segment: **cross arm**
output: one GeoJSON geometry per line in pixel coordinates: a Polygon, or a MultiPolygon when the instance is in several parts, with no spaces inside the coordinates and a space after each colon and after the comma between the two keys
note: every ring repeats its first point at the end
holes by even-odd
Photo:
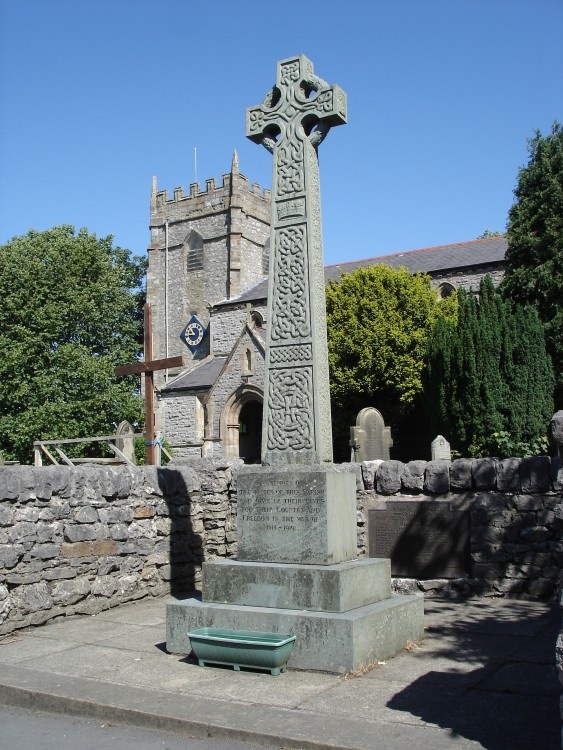
{"type": "Polygon", "coordinates": [[[184,365],[184,359],[182,355],[173,357],[145,362],[140,362],[133,364],[119,366],[115,368],[115,376],[121,376],[146,373],[169,368],[180,367],[184,365]]]}

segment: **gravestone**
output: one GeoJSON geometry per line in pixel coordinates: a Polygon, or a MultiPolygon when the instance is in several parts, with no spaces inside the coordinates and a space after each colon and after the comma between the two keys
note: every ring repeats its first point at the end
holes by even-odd
{"type": "Polygon", "coordinates": [[[385,425],[383,417],[379,411],[371,406],[363,409],[358,413],[356,423],[356,438],[358,447],[355,452],[355,460],[359,462],[377,460],[390,460],[390,449],[393,444],[391,436],[391,428],[385,425]]]}
{"type": "Polygon", "coordinates": [[[268,305],[268,338],[263,419],[262,465],[242,466],[237,475],[237,559],[203,563],[202,603],[194,599],[167,605],[167,649],[175,653],[189,653],[188,629],[209,627],[296,634],[289,667],[347,672],[397,653],[407,641],[421,637],[423,608],[421,596],[391,596],[390,560],[357,560],[357,544],[355,474],[347,467],[333,465],[318,164],[317,149],[332,127],[346,122],[346,96],[342,90],[314,76],[312,63],[302,55],[278,62],[276,84],[260,105],[247,110],[247,136],[273,153],[272,236],[268,305]]]}
{"type": "MultiPolygon", "coordinates": [[[[133,438],[119,437],[115,441],[115,447],[132,463],[136,463],[133,438]]],[[[118,426],[116,434],[120,436],[123,435],[134,434],[133,428],[127,420],[123,420],[118,426]]]]}
{"type": "Polygon", "coordinates": [[[442,436],[438,435],[431,444],[431,452],[432,460],[451,460],[451,450],[449,442],[442,436]]]}
{"type": "Polygon", "coordinates": [[[551,422],[551,432],[553,440],[556,446],[559,458],[563,459],[563,410],[558,410],[553,416],[551,422]]]}

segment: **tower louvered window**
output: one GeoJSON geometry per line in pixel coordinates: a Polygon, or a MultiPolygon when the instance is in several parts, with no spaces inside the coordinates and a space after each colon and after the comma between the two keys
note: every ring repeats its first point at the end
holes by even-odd
{"type": "Polygon", "coordinates": [[[203,269],[203,239],[201,235],[195,231],[193,229],[187,237],[185,243],[187,245],[186,262],[186,269],[188,272],[203,269]]]}

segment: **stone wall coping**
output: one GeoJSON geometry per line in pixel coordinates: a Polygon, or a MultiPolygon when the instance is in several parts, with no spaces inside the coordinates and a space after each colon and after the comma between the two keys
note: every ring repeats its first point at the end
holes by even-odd
{"type": "Polygon", "coordinates": [[[381,495],[410,494],[416,495],[422,492],[437,495],[475,490],[532,494],[563,493],[563,461],[558,457],[536,456],[527,458],[461,458],[453,460],[415,460],[404,463],[398,460],[382,461],[367,461],[356,465],[365,490],[372,490],[381,495]]]}

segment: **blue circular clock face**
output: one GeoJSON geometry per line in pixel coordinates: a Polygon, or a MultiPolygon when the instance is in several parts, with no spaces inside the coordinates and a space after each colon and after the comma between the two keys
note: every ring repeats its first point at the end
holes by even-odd
{"type": "Polygon", "coordinates": [[[196,322],[192,322],[187,326],[186,331],[186,339],[188,340],[189,344],[193,346],[198,344],[202,341],[204,332],[202,325],[196,322]]]}

